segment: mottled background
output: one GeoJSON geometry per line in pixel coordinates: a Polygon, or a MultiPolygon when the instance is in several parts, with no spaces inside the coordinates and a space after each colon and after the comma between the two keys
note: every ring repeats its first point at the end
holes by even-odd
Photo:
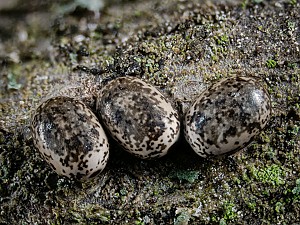
{"type": "Polygon", "coordinates": [[[220,1],[182,0],[138,0],[42,1],[0,0],[0,224],[207,224],[300,224],[300,218],[300,5],[299,0],[224,0],[220,1]],[[182,114],[197,95],[213,82],[234,74],[256,76],[262,80],[272,99],[273,113],[267,128],[247,147],[240,152],[228,157],[213,159],[202,159],[196,155],[184,140],[180,140],[167,157],[153,161],[144,161],[133,157],[121,150],[112,142],[110,159],[105,171],[92,181],[81,183],[60,177],[42,160],[33,145],[28,126],[32,111],[42,99],[60,93],[84,97],[92,108],[94,103],[89,90],[96,91],[108,80],[123,75],[139,76],[159,88],[182,114]]]}

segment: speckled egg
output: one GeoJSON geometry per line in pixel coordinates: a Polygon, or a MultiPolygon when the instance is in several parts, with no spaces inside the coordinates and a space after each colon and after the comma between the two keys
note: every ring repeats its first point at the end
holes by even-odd
{"type": "Polygon", "coordinates": [[[32,118],[31,126],[34,144],[44,158],[58,174],[68,177],[79,179],[85,179],[94,176],[103,170],[107,162],[109,154],[109,146],[108,141],[103,129],[94,113],[81,101],[68,97],[59,96],[51,98],[42,103],[36,110],[32,118]]]}
{"type": "Polygon", "coordinates": [[[266,126],[271,114],[271,105],[269,95],[260,83],[255,78],[251,77],[237,76],[225,79],[213,85],[201,94],[192,105],[186,114],[184,121],[184,131],[186,139],[196,153],[204,158],[212,155],[218,155],[234,153],[249,144],[255,135],[259,134],[261,130],[266,126]]]}
{"type": "Polygon", "coordinates": [[[104,123],[114,139],[129,152],[140,158],[145,159],[157,158],[166,154],[170,148],[178,139],[180,131],[180,124],[177,112],[172,106],[170,102],[154,87],[137,78],[129,77],[121,77],[111,81],[101,90],[96,104],[97,110],[104,123]]]}

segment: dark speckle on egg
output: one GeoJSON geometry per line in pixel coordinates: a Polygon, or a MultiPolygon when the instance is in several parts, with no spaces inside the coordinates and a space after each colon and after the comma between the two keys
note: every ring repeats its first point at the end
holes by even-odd
{"type": "Polygon", "coordinates": [[[213,85],[201,94],[192,105],[186,114],[184,121],[184,131],[186,139],[196,153],[203,157],[207,157],[211,155],[219,155],[233,153],[244,147],[252,141],[253,137],[259,133],[266,126],[271,114],[271,105],[269,95],[260,83],[256,79],[252,77],[235,76],[230,78],[224,79],[213,85]]]}
{"type": "Polygon", "coordinates": [[[73,98],[60,96],[51,98],[42,103],[35,111],[32,117],[31,127],[33,136],[33,140],[36,147],[40,152],[42,156],[58,174],[68,177],[72,177],[78,179],[83,179],[91,177],[103,170],[106,165],[109,156],[108,147],[108,141],[103,129],[93,112],[82,102],[73,98]]]}
{"type": "Polygon", "coordinates": [[[171,146],[177,141],[180,131],[180,124],[177,112],[162,94],[154,87],[137,78],[129,77],[121,77],[109,82],[101,91],[98,97],[97,104],[97,112],[113,137],[129,152],[143,159],[157,158],[166,154],[171,146]]]}

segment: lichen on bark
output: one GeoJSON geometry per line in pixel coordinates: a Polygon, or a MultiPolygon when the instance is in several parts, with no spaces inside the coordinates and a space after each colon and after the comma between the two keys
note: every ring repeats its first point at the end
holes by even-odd
{"type": "MultiPolygon", "coordinates": [[[[286,0],[275,1],[200,1],[140,1],[115,1],[108,3],[101,9],[99,19],[93,12],[80,5],[73,11],[60,14],[55,10],[61,6],[57,1],[30,1],[29,5],[17,4],[12,8],[1,10],[0,17],[0,76],[0,223],[7,224],[218,224],[292,224],[300,221],[299,209],[300,133],[300,57],[299,2],[286,0]],[[106,81],[122,75],[137,76],[158,87],[182,114],[194,98],[214,81],[233,74],[252,75],[262,79],[271,96],[273,109],[272,117],[267,128],[247,147],[237,154],[219,159],[200,159],[182,138],[166,157],[153,161],[142,161],[120,150],[116,143],[112,142],[110,160],[104,172],[90,182],[82,183],[59,177],[40,157],[33,145],[28,127],[31,113],[41,100],[54,91],[80,95],[76,92],[60,90],[64,87],[87,87],[94,92],[98,90],[106,81]]],[[[88,98],[92,108],[94,99],[88,98]]]]}

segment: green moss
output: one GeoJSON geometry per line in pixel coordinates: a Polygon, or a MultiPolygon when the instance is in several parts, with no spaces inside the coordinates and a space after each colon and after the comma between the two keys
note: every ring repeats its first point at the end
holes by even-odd
{"type": "Polygon", "coordinates": [[[226,225],[227,224],[225,219],[223,218],[219,221],[219,225],[226,225]]]}
{"type": "Polygon", "coordinates": [[[249,4],[249,0],[243,0],[241,4],[242,9],[245,10],[248,4],[249,4]]]}
{"type": "Polygon", "coordinates": [[[225,46],[227,45],[229,41],[229,37],[225,34],[222,34],[224,35],[216,36],[214,38],[216,41],[217,45],[221,45],[225,46]]]}
{"type": "Polygon", "coordinates": [[[276,61],[272,59],[268,59],[266,62],[266,66],[269,68],[275,68],[277,66],[277,62],[276,61]]]}
{"type": "Polygon", "coordinates": [[[298,198],[300,198],[300,179],[297,179],[296,182],[296,186],[292,189],[292,193],[298,198]]]}
{"type": "Polygon", "coordinates": [[[187,211],[183,211],[179,213],[179,214],[174,221],[174,225],[187,225],[190,220],[191,216],[187,211]]]}
{"type": "Polygon", "coordinates": [[[11,72],[12,73],[8,73],[7,77],[8,79],[8,83],[7,88],[9,89],[13,89],[17,90],[21,88],[22,86],[21,84],[17,82],[17,79],[15,74],[11,72]]]}
{"type": "Polygon", "coordinates": [[[238,216],[236,206],[233,202],[229,201],[225,201],[223,204],[223,219],[226,221],[230,221],[236,219],[238,216]]]}
{"type": "Polygon", "coordinates": [[[216,62],[219,61],[219,57],[216,55],[212,55],[212,60],[216,62]]]}
{"type": "Polygon", "coordinates": [[[279,215],[279,213],[284,213],[284,208],[285,210],[284,203],[280,202],[277,202],[275,205],[275,213],[276,211],[279,215]]]}
{"type": "Polygon", "coordinates": [[[197,180],[200,172],[199,171],[183,170],[173,170],[170,174],[169,176],[172,178],[176,178],[180,180],[180,182],[185,181],[189,181],[187,182],[191,183],[195,182],[196,178],[197,180]]]}
{"type": "Polygon", "coordinates": [[[251,1],[257,4],[261,3],[265,0],[253,0],[251,1]]]}
{"type": "Polygon", "coordinates": [[[297,0],[291,0],[288,2],[292,5],[296,5],[297,4],[297,0]]]}
{"type": "Polygon", "coordinates": [[[87,224],[97,224],[101,223],[102,224],[106,224],[111,220],[110,216],[110,212],[104,209],[98,205],[90,204],[87,205],[83,207],[74,206],[76,207],[70,209],[66,211],[68,212],[61,213],[58,208],[54,209],[57,215],[57,222],[59,222],[61,217],[63,217],[65,221],[69,221],[70,223],[87,224]]]}
{"type": "Polygon", "coordinates": [[[257,204],[256,206],[256,202],[248,202],[247,205],[250,210],[255,211],[257,204]]]}
{"type": "Polygon", "coordinates": [[[144,225],[145,224],[141,218],[140,218],[133,223],[136,225],[144,225]]]}
{"type": "MultiPolygon", "coordinates": [[[[123,1],[107,5],[101,12],[101,24],[89,11],[77,9],[75,13],[56,18],[47,13],[52,9],[43,7],[42,12],[29,10],[3,13],[3,34],[7,33],[5,28],[18,27],[2,44],[2,74],[13,73],[13,80],[5,76],[0,91],[0,200],[1,209],[0,223],[7,224],[162,224],[182,223],[198,224],[294,224],[299,214],[299,199],[300,181],[297,173],[300,169],[299,147],[299,86],[300,76],[295,23],[298,19],[299,4],[287,1],[279,7],[278,1],[272,0],[257,4],[250,0],[243,1],[243,12],[240,8],[241,1],[208,2],[199,5],[197,1],[123,1]],[[166,157],[153,161],[143,161],[121,152],[115,145],[111,145],[111,155],[107,168],[94,181],[80,184],[57,176],[35,151],[30,135],[26,132],[30,111],[56,84],[67,85],[75,81],[88,79],[99,82],[119,76],[138,76],[157,86],[181,111],[181,105],[189,105],[197,93],[202,91],[201,85],[209,86],[213,81],[233,74],[250,74],[261,78],[270,92],[273,109],[272,117],[268,127],[254,142],[235,155],[214,160],[198,158],[182,139],[166,157]],[[20,52],[19,56],[22,63],[11,62],[5,57],[12,52],[20,52]],[[42,33],[32,26],[34,17],[45,25],[42,33]],[[80,56],[79,46],[85,46],[90,55],[80,56]],[[29,40],[19,41],[21,33],[28,33],[29,40]],[[43,55],[40,46],[44,43],[50,43],[43,55]],[[20,89],[7,91],[8,82],[20,89]],[[74,36],[83,35],[82,43],[76,42],[74,36]],[[89,73],[94,68],[102,72],[95,74],[89,73]],[[76,70],[78,65],[88,70],[76,70]],[[267,65],[268,56],[272,61],[267,65]],[[13,25],[7,24],[11,19],[13,25]],[[183,82],[186,87],[181,89],[183,82]]],[[[27,6],[32,1],[26,1],[27,6]]]]}
{"type": "Polygon", "coordinates": [[[287,26],[288,30],[293,31],[295,30],[296,24],[295,22],[291,21],[287,21],[287,26]]]}
{"type": "Polygon", "coordinates": [[[266,184],[270,184],[274,186],[283,185],[285,182],[285,178],[284,180],[285,175],[284,170],[279,166],[275,164],[272,165],[268,166],[267,166],[263,168],[259,169],[254,168],[253,167],[251,172],[254,178],[259,181],[266,184]]]}

